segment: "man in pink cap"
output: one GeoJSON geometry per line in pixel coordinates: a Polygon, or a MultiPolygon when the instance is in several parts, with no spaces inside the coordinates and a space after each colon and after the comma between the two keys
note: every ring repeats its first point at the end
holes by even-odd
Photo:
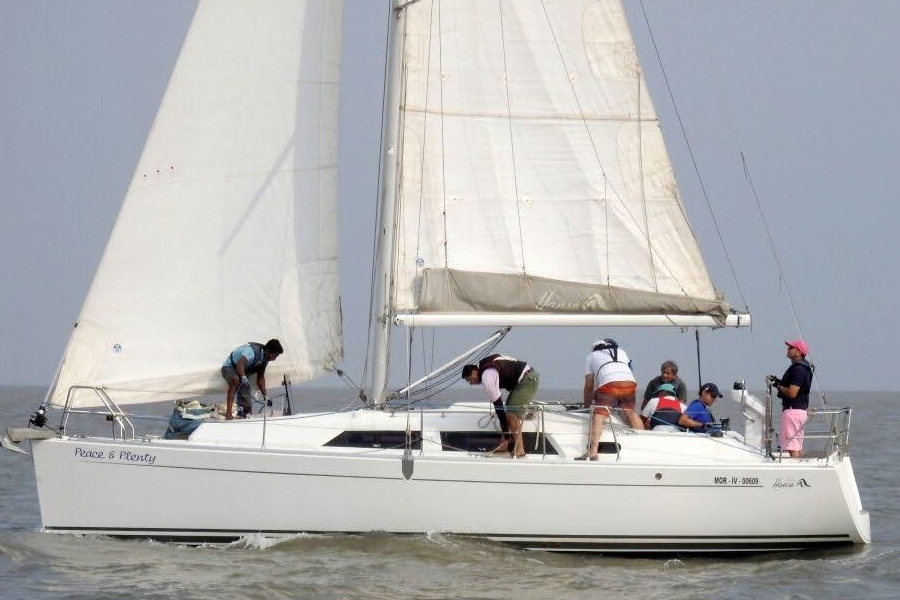
{"type": "Polygon", "coordinates": [[[806,359],[809,349],[804,340],[798,339],[784,342],[787,347],[787,357],[791,360],[791,364],[787,369],[780,380],[771,375],[767,378],[769,384],[774,386],[778,396],[782,401],[782,413],[780,427],[780,438],[782,450],[788,452],[792,458],[801,458],[804,434],[804,427],[808,417],[809,394],[812,382],[814,367],[806,359]]]}

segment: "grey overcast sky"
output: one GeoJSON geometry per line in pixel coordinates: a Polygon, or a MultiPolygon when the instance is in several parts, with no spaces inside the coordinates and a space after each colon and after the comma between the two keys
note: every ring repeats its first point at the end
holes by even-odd
{"type": "MultiPolygon", "coordinates": [[[[893,113],[900,90],[898,71],[900,3],[892,0],[642,0],[626,0],[626,7],[689,215],[714,281],[734,305],[747,304],[755,318],[752,330],[701,331],[701,376],[725,386],[743,378],[759,389],[767,372],[781,373],[787,364],[782,340],[799,336],[788,298],[789,289],[823,390],[892,390],[897,283],[893,261],[898,255],[896,180],[900,122],[893,113]],[[742,168],[742,151],[774,241],[771,246],[742,168]],[[682,120],[690,153],[669,96],[669,87],[682,120]]],[[[106,241],[196,4],[189,0],[0,0],[0,295],[1,385],[45,385],[50,382],[106,241]]],[[[341,110],[342,263],[347,373],[359,380],[365,355],[370,257],[381,101],[380,78],[387,0],[346,0],[341,110]]],[[[660,361],[674,357],[691,389],[699,385],[693,331],[645,330],[515,329],[500,349],[533,362],[542,374],[542,387],[579,390],[587,344],[599,337],[613,336],[631,353],[640,382],[656,374],[660,361]]],[[[426,339],[430,360],[439,363],[481,339],[483,331],[439,332],[426,339]]],[[[395,383],[402,379],[404,352],[394,360],[395,383]]]]}

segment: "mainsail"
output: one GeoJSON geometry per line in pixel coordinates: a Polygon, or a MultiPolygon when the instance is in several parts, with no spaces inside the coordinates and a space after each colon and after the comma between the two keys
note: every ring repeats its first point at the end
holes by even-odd
{"type": "MultiPolygon", "coordinates": [[[[104,387],[117,403],[149,402],[223,390],[218,371],[228,352],[241,343],[279,337],[287,352],[266,371],[271,380],[287,372],[296,382],[311,378],[332,367],[342,354],[339,291],[336,191],[337,121],[343,2],[331,0],[287,0],[259,2],[216,0],[200,2],[110,239],[65,352],[50,402],[62,407],[72,386],[104,387]]],[[[84,390],[77,393],[73,406],[98,405],[98,395],[84,390]]]]}
{"type": "Polygon", "coordinates": [[[703,315],[712,323],[722,323],[731,310],[712,285],[682,204],[654,109],[640,68],[622,4],[619,0],[503,1],[442,0],[406,3],[395,39],[401,55],[398,138],[399,154],[393,302],[394,313],[456,315],[455,323],[466,323],[465,314],[485,325],[494,313],[500,326],[508,314],[563,315],[703,315]]]}

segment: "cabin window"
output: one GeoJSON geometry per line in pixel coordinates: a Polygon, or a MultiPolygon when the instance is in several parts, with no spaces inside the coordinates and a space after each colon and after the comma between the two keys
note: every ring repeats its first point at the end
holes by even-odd
{"type": "MultiPolygon", "coordinates": [[[[327,442],[324,446],[336,447],[388,449],[392,448],[403,449],[407,444],[406,431],[367,431],[345,431],[327,442]]],[[[416,450],[421,449],[421,432],[413,431],[410,435],[410,442],[409,447],[416,450]]]]}
{"type": "Polygon", "coordinates": [[[599,442],[598,454],[616,454],[621,448],[619,445],[613,442],[599,442]]]}
{"type": "MultiPolygon", "coordinates": [[[[456,431],[448,432],[441,432],[442,450],[447,451],[474,452],[487,452],[493,449],[500,443],[501,437],[499,433],[482,431],[462,432],[456,431]]],[[[523,440],[528,454],[541,454],[554,455],[559,454],[548,439],[544,446],[544,438],[543,434],[532,432],[523,432],[523,440]]]]}

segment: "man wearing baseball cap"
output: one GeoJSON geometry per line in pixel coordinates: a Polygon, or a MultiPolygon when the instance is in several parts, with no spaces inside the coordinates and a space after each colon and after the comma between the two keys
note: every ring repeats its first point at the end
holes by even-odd
{"type": "MultiPolygon", "coordinates": [[[[708,423],[714,423],[715,419],[710,409],[715,400],[723,396],[722,395],[715,383],[707,383],[702,385],[700,389],[699,398],[690,403],[684,413],[686,415],[692,419],[704,425],[708,423]]],[[[690,429],[694,432],[702,432],[704,428],[700,427],[690,429]]]]}
{"type": "Polygon", "coordinates": [[[767,377],[768,383],[773,386],[782,402],[782,413],[780,423],[780,439],[782,451],[787,451],[792,458],[800,458],[802,454],[804,427],[808,417],[809,393],[811,388],[814,368],[806,359],[809,349],[805,341],[801,339],[784,342],[787,347],[786,355],[792,361],[780,380],[772,375],[767,377]]]}

